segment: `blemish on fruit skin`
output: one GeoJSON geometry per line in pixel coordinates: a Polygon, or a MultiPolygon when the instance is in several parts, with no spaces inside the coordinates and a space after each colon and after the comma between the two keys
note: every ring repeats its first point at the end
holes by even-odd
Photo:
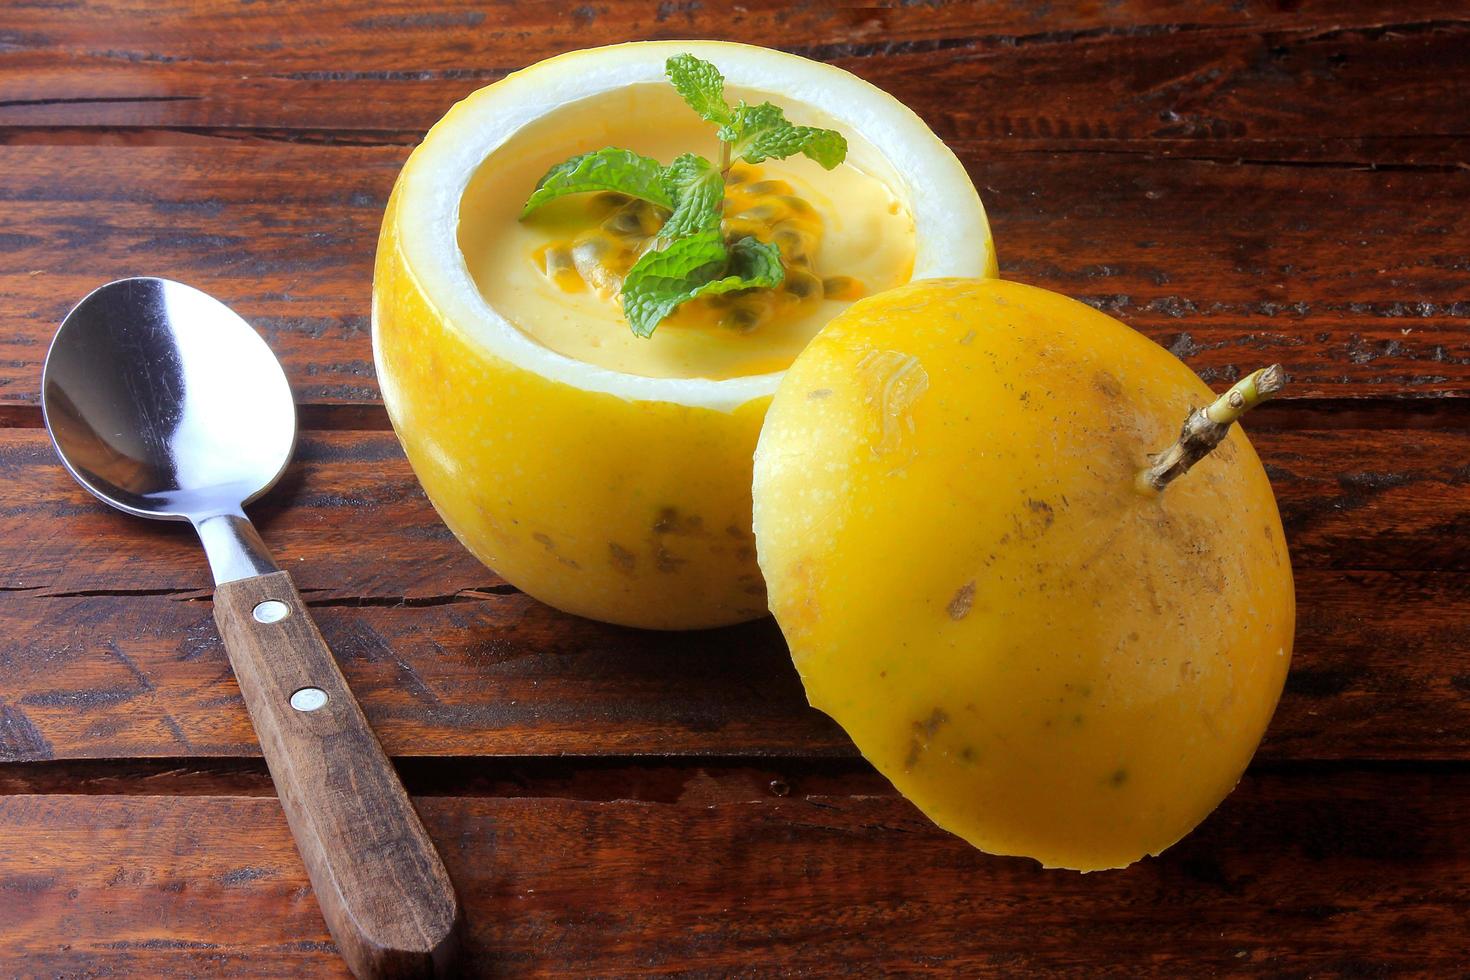
{"type": "Polygon", "coordinates": [[[683,565],[687,564],[687,559],[680,558],[674,555],[661,545],[657,545],[654,551],[655,566],[658,571],[664,573],[676,573],[683,565]]]}
{"type": "Polygon", "coordinates": [[[699,515],[682,516],[676,507],[664,507],[660,512],[652,527],[653,532],[658,535],[666,534],[694,536],[705,534],[702,519],[699,515]]]}
{"type": "Polygon", "coordinates": [[[609,542],[609,555],[612,565],[620,571],[629,574],[634,574],[636,567],[636,557],[634,553],[613,542],[609,542]]]}
{"type": "Polygon", "coordinates": [[[928,744],[942,727],[950,721],[949,714],[942,708],[936,707],[924,720],[913,723],[913,732],[905,765],[906,769],[912,770],[928,747],[928,744]]]}
{"type": "Polygon", "coordinates": [[[905,760],[904,766],[907,771],[911,771],[917,764],[923,751],[923,747],[917,738],[913,738],[910,742],[909,750],[905,760]]]}
{"type": "Polygon", "coordinates": [[[973,343],[977,336],[977,330],[970,329],[959,341],[958,344],[967,346],[973,343]]]}
{"type": "Polygon", "coordinates": [[[972,609],[975,592],[976,584],[973,580],[958,588],[945,609],[952,620],[958,621],[964,619],[972,609]]]}
{"type": "Polygon", "coordinates": [[[541,532],[537,532],[532,535],[532,539],[543,546],[547,553],[556,558],[558,562],[564,566],[574,570],[580,570],[580,564],[573,559],[557,553],[556,544],[550,536],[541,532]]]}
{"type": "Polygon", "coordinates": [[[924,721],[915,723],[915,728],[923,734],[931,738],[950,720],[948,713],[944,709],[936,707],[924,721]]]}
{"type": "Polygon", "coordinates": [[[1026,502],[1028,507],[1033,513],[1038,515],[1042,523],[1043,527],[1049,527],[1054,523],[1055,517],[1054,511],[1050,504],[1045,501],[1032,499],[1028,498],[1026,502]]]}
{"type": "Polygon", "coordinates": [[[828,388],[814,389],[808,392],[807,397],[810,400],[820,400],[830,397],[832,393],[832,389],[828,388]]]}
{"type": "Polygon", "coordinates": [[[896,351],[869,350],[858,363],[858,369],[863,373],[868,389],[867,404],[876,408],[879,424],[879,439],[871,449],[876,456],[890,455],[900,449],[906,437],[914,432],[913,407],[929,387],[928,375],[917,357],[896,351]]]}
{"type": "Polygon", "coordinates": [[[1107,371],[1100,370],[1094,375],[1093,385],[1096,390],[1109,400],[1116,400],[1123,394],[1123,388],[1117,378],[1107,371]]]}
{"type": "Polygon", "coordinates": [[[1112,773],[1108,779],[1109,784],[1115,787],[1120,787],[1126,783],[1129,777],[1128,771],[1124,768],[1119,768],[1112,773]]]}

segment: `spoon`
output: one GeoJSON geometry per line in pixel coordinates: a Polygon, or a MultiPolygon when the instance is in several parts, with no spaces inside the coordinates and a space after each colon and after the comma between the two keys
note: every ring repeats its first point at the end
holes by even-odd
{"type": "Polygon", "coordinates": [[[418,816],[287,573],[276,565],[242,508],[277,483],[293,451],[296,431],[295,407],[284,373],[265,342],[231,309],[199,290],[160,278],[131,278],[106,284],[86,296],[64,319],[50,347],[43,370],[42,399],[46,425],[63,465],[93,496],[131,515],[192,523],[203,544],[215,582],[214,615],[281,802],[328,927],[350,968],[359,977],[432,976],[451,969],[460,915],[452,884],[418,816]]]}

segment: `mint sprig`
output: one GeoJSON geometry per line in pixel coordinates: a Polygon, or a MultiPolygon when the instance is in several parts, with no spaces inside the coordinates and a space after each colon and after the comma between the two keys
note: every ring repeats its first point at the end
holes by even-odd
{"type": "Polygon", "coordinates": [[[654,204],[670,212],[651,248],[638,259],[622,282],[623,313],[636,336],[648,337],[678,306],[698,296],[755,288],[775,288],[785,280],[778,247],[749,237],[726,243],[720,231],[724,193],[724,177],[735,159],[753,164],[803,154],[830,171],[846,159],[847,142],[840,132],[790,124],[781,108],[771,103],[729,105],[724,96],[724,78],[715,66],[688,53],[668,58],[665,73],[682,99],[705,120],[717,125],[722,148],[720,167],[693,153],[682,154],[667,167],[630,151],[611,147],[574,157],[548,170],[525,205],[521,217],[564,195],[594,191],[616,191],[654,204]]]}
{"type": "Polygon", "coordinates": [[[664,171],[662,179],[663,188],[674,203],[673,212],[660,230],[659,239],[670,241],[700,232],[718,229],[721,217],[724,191],[723,175],[709,161],[697,154],[685,153],[680,156],[664,171]]]}
{"type": "Polygon", "coordinates": [[[791,124],[785,117],[782,109],[770,103],[751,106],[742,103],[733,110],[731,122],[720,129],[720,139],[732,144],[732,156],[752,164],[758,164],[769,158],[784,159],[800,152],[829,171],[845,160],[847,145],[845,138],[835,131],[791,124]]]}
{"type": "Polygon", "coordinates": [[[689,54],[680,54],[667,59],[665,67],[666,75],[685,103],[707,121],[722,125],[729,121],[731,112],[723,96],[724,77],[714,65],[689,54]]]}
{"type": "Polygon", "coordinates": [[[648,252],[634,265],[624,280],[622,294],[624,315],[635,335],[646,338],[681,304],[697,297],[745,289],[778,286],[784,278],[778,247],[747,236],[727,246],[716,229],[678,239],[663,250],[648,252]]]}
{"type": "Polygon", "coordinates": [[[522,218],[550,201],[571,194],[602,191],[620,192],[665,208],[674,206],[663,182],[665,170],[657,161],[625,149],[610,147],[577,156],[553,167],[542,177],[523,209],[522,218]]]}

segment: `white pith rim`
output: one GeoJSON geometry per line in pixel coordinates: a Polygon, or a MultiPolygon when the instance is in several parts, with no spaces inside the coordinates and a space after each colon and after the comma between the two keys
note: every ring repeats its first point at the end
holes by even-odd
{"type": "Polygon", "coordinates": [[[884,157],[903,186],[893,188],[909,205],[917,229],[914,279],[986,276],[995,265],[985,211],[962,165],[916,114],[885,92],[843,70],[786,53],[744,44],[707,41],[633,42],[572,52],[536,64],[472,94],[455,106],[430,130],[405,167],[397,201],[398,214],[415,216],[399,223],[400,242],[408,268],[441,318],[494,355],[528,371],[565,385],[639,401],[664,401],[727,412],[774,391],[785,371],[723,380],[643,377],[595,366],[552,351],[528,337],[483,300],[460,250],[457,235],[461,199],[481,163],[527,124],[564,105],[636,84],[663,81],[666,58],[685,51],[715,63],[731,86],[767,92],[800,123],[800,103],[830,115],[849,135],[859,134],[884,157]]]}

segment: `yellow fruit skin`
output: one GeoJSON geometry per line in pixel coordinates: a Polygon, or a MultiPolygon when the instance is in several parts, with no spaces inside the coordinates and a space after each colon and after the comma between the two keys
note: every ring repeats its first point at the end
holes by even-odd
{"type": "Polygon", "coordinates": [[[435,310],[398,246],[397,191],[387,208],[378,248],[373,294],[373,335],[379,381],[394,428],[423,487],[446,524],[475,556],[527,593],[562,610],[618,624],[663,629],[709,627],[747,620],[767,613],[751,534],[750,461],[769,396],[758,398],[727,413],[661,401],[634,401],[558,383],[510,364],[475,345],[435,310]]]}
{"type": "Polygon", "coordinates": [[[1088,870],[1121,867],[1173,844],[1203,819],[1237,783],[1266,728],[1288,672],[1295,618],[1292,578],[1280,520],[1266,474],[1238,425],[1216,452],[1157,496],[1137,492],[1134,475],[1174,439],[1188,410],[1212,400],[1211,390],[1177,359],[1128,327],[1080,303],[1037,288],[999,281],[931,280],[863,300],[828,325],[789,370],[773,402],[755,460],[755,524],[761,568],[810,700],[844,726],[865,756],[937,823],[991,853],[1032,856],[1046,865],[1088,870]]]}

